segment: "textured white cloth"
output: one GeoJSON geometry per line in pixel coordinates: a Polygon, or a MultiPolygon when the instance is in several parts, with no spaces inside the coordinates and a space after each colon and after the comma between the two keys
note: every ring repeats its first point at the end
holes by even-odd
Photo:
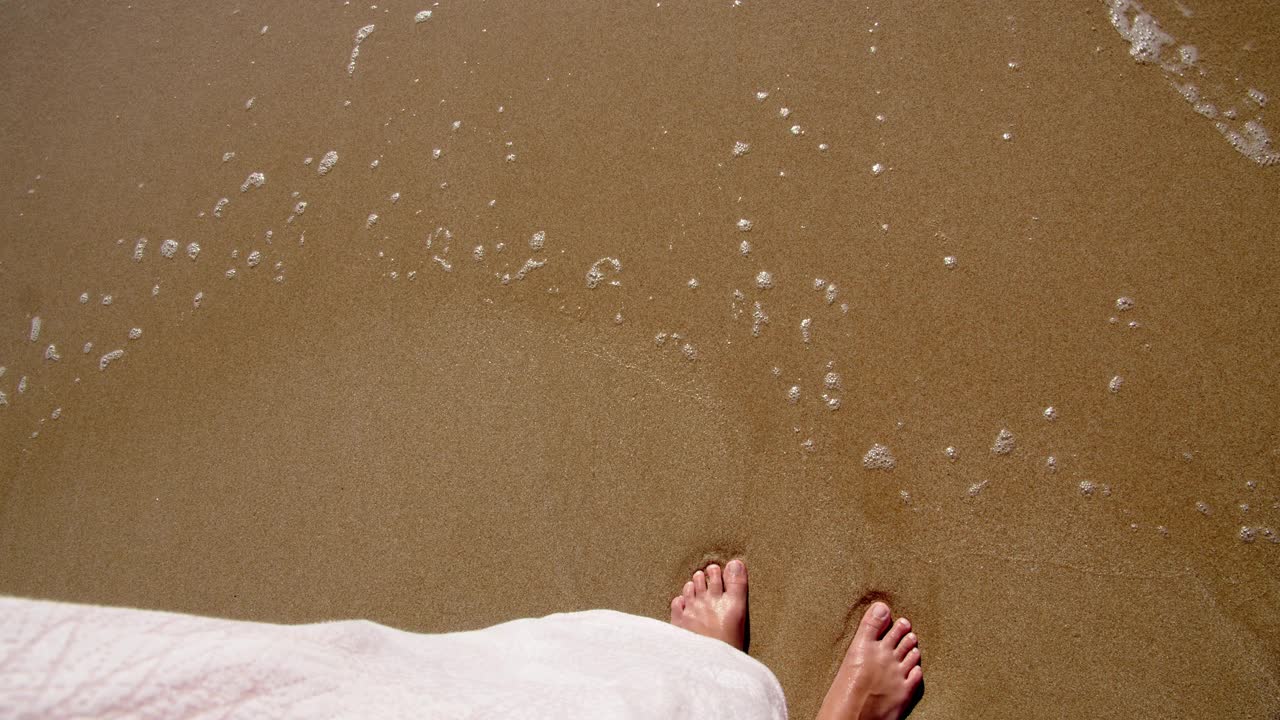
{"type": "Polygon", "coordinates": [[[774,675],[762,664],[725,644],[654,620],[605,609],[513,621],[477,631],[430,635],[405,632],[367,621],[282,625],[226,620],[171,613],[0,597],[0,718],[589,718],[786,718],[784,695],[774,675]]]}

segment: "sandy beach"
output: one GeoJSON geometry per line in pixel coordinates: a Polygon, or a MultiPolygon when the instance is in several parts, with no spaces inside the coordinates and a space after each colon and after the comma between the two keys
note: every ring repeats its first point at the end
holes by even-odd
{"type": "Polygon", "coordinates": [[[1033,3],[607,2],[176,3],[99,1],[0,4],[5,79],[0,131],[0,593],[283,622],[361,617],[424,633],[478,628],[518,617],[600,607],[660,618],[690,572],[708,561],[743,556],[751,567],[750,652],[777,673],[796,719],[815,713],[862,607],[881,598],[911,618],[921,642],[926,691],[912,718],[1191,717],[1274,718],[1280,707],[1280,311],[1280,158],[1268,135],[1280,131],[1280,37],[1266,2],[1033,3]]]}

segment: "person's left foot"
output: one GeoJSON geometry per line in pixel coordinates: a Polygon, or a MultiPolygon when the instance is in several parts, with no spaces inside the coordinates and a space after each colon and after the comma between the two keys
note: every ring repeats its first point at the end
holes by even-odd
{"type": "Polygon", "coordinates": [[[676,596],[671,602],[671,624],[708,637],[721,640],[740,650],[744,648],[744,628],[748,599],[746,566],[740,559],[734,559],[728,563],[722,574],[721,569],[716,563],[694,573],[693,579],[685,584],[681,595],[676,596]]]}

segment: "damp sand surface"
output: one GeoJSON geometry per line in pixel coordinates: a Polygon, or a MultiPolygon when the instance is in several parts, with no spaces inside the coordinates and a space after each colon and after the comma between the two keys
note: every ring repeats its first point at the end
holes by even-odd
{"type": "Polygon", "coordinates": [[[1190,2],[941,7],[920,3],[724,3],[221,4],[154,3],[6,4],[0,11],[6,51],[0,186],[0,592],[283,622],[365,617],[419,632],[459,630],[558,611],[607,607],[660,618],[688,572],[711,559],[745,556],[752,571],[751,652],[779,675],[795,718],[813,715],[862,606],[881,597],[912,618],[923,646],[927,689],[914,717],[1270,717],[1280,710],[1280,537],[1280,268],[1274,239],[1280,187],[1270,142],[1280,70],[1272,7],[1248,1],[1230,16],[1190,2]]]}

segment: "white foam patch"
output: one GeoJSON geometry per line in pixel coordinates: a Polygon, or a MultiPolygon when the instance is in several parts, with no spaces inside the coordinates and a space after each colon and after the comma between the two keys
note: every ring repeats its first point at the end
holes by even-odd
{"type": "Polygon", "coordinates": [[[324,155],[319,162],[317,166],[317,173],[322,176],[327,175],[337,163],[339,158],[338,153],[334,150],[329,150],[324,155]]]}
{"type": "Polygon", "coordinates": [[[896,466],[896,459],[891,451],[887,446],[880,444],[874,444],[864,455],[862,461],[864,468],[870,470],[893,470],[896,466]]]}
{"type": "Polygon", "coordinates": [[[347,68],[348,75],[353,76],[356,67],[356,63],[360,50],[361,44],[373,33],[376,28],[375,24],[369,24],[359,29],[356,33],[353,47],[350,54],[350,59],[347,68]]]}
{"type": "Polygon", "coordinates": [[[242,194],[252,188],[259,188],[265,185],[266,181],[266,175],[258,170],[250,173],[240,187],[242,194]]]}
{"type": "Polygon", "coordinates": [[[1182,44],[1174,54],[1164,52],[1177,42],[1142,5],[1134,0],[1107,0],[1110,22],[1121,38],[1130,44],[1129,52],[1135,61],[1158,68],[1166,79],[1192,107],[1195,112],[1213,122],[1215,128],[1233,148],[1258,165],[1268,166],[1280,163],[1280,153],[1275,150],[1262,116],[1267,97],[1255,88],[1245,85],[1240,72],[1232,68],[1220,68],[1200,62],[1200,53],[1194,45],[1182,44]],[[1257,107],[1258,117],[1241,118],[1237,103],[1244,105],[1251,103],[1257,107]]]}
{"type": "Polygon", "coordinates": [[[1001,429],[998,433],[991,447],[991,453],[999,455],[1006,455],[1012,452],[1016,445],[1016,439],[1013,433],[1007,429],[1001,429]]]}
{"type": "Polygon", "coordinates": [[[123,357],[125,353],[123,349],[117,349],[104,354],[99,361],[99,367],[100,371],[105,371],[109,365],[123,357]]]}
{"type": "MultiPolygon", "coordinates": [[[[602,257],[593,263],[589,268],[586,274],[586,285],[588,289],[595,289],[611,274],[619,274],[622,270],[620,259],[613,257],[602,257]]],[[[610,285],[616,286],[620,285],[620,280],[609,281],[610,285]]]]}

